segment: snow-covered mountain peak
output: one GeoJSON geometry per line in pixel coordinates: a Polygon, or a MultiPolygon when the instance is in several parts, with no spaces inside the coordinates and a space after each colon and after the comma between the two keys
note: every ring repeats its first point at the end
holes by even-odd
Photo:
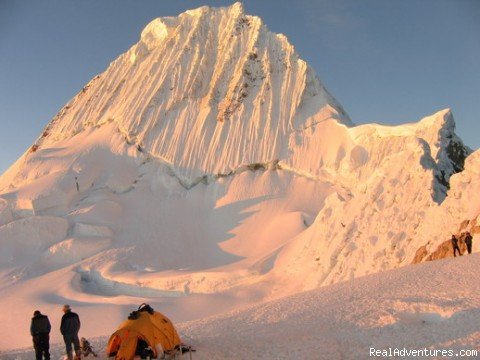
{"type": "Polygon", "coordinates": [[[453,116],[452,111],[449,107],[444,109],[440,110],[435,113],[431,115],[426,117],[419,121],[419,125],[427,127],[428,126],[432,127],[435,126],[439,126],[443,127],[446,126],[454,130],[455,126],[455,122],[453,116]]]}
{"type": "Polygon", "coordinates": [[[455,132],[456,124],[451,110],[447,108],[439,111],[431,115],[426,117],[417,123],[412,125],[415,135],[425,143],[425,150],[440,166],[446,173],[454,173],[463,170],[463,164],[467,155],[471,153],[470,149],[464,145],[462,141],[455,132]]]}
{"type": "MultiPolygon", "coordinates": [[[[451,175],[463,171],[466,157],[472,152],[455,133],[456,124],[452,113],[450,109],[444,109],[420,121],[418,125],[417,135],[425,140],[429,144],[425,148],[426,154],[431,156],[437,164],[437,168],[435,176],[439,183],[446,188],[444,192],[445,196],[449,186],[449,180],[451,175]]],[[[443,200],[444,196],[439,196],[439,201],[443,200]]]]}
{"type": "Polygon", "coordinates": [[[418,133],[432,138],[432,142],[436,137],[438,140],[438,142],[447,138],[450,139],[456,137],[455,130],[456,124],[451,110],[447,108],[439,111],[431,115],[424,118],[416,124],[417,132],[418,133]]]}
{"type": "Polygon", "coordinates": [[[76,97],[69,102],[52,121],[32,149],[38,149],[72,137],[89,129],[111,123],[133,144],[149,155],[169,163],[179,175],[189,181],[205,175],[225,174],[248,164],[272,162],[286,156],[291,151],[289,147],[291,134],[330,119],[351,125],[348,116],[339,104],[328,92],[310,67],[298,55],[285,36],[271,33],[258,17],[245,15],[240,2],[225,8],[202,7],[176,16],[155,19],[145,27],[138,43],[112,63],[106,71],[89,82],[76,97]]]}

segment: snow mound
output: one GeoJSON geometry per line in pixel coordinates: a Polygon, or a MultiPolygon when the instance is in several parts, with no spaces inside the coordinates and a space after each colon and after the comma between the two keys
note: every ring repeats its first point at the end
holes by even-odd
{"type": "Polygon", "coordinates": [[[107,226],[93,225],[81,223],[77,222],[74,226],[73,231],[73,235],[83,237],[81,236],[88,237],[111,237],[113,234],[112,230],[107,226]]]}
{"type": "Polygon", "coordinates": [[[11,222],[6,225],[0,227],[0,247],[2,250],[0,254],[0,268],[29,265],[38,258],[38,254],[44,251],[51,245],[63,240],[67,235],[68,227],[68,223],[65,219],[46,216],[36,216],[11,222]]]}
{"type": "Polygon", "coordinates": [[[8,201],[0,198],[0,226],[2,226],[12,221],[13,221],[13,215],[9,205],[8,201]]]}
{"type": "MultiPolygon", "coordinates": [[[[69,213],[68,218],[72,221],[76,221],[82,223],[90,224],[107,225],[111,225],[115,223],[121,216],[123,212],[122,206],[118,202],[106,199],[104,200],[96,200],[92,205],[85,204],[80,208],[73,211],[69,213]]],[[[92,201],[91,197],[88,197],[89,201],[92,201]]]]}
{"type": "Polygon", "coordinates": [[[73,264],[97,254],[111,246],[111,240],[108,238],[97,238],[102,235],[95,234],[89,238],[87,234],[82,234],[82,238],[70,238],[57,243],[49,247],[42,255],[42,262],[49,265],[48,266],[57,268],[73,264]]]}

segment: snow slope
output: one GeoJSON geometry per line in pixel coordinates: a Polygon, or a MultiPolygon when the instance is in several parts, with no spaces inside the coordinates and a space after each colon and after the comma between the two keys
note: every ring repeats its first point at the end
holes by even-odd
{"type": "MultiPolygon", "coordinates": [[[[0,315],[2,322],[18,326],[22,331],[12,333],[7,326],[0,329],[0,349],[29,345],[28,325],[35,307],[51,315],[56,329],[60,305],[69,303],[85,315],[84,328],[89,337],[107,335],[126,309],[145,301],[161,308],[177,322],[199,319],[347,280],[411,264],[420,248],[429,255],[453,233],[473,231],[475,253],[480,225],[478,217],[479,151],[471,152],[456,135],[453,115],[447,108],[417,122],[391,127],[374,124],[355,126],[283,35],[271,34],[259,18],[245,15],[240,3],[227,8],[198,8],[174,18],[157,18],[145,28],[138,43],[112,63],[104,73],[94,78],[51,122],[36,142],[0,179],[0,309],[13,309],[0,315]],[[97,324],[96,315],[100,310],[108,321],[97,324]]],[[[51,339],[61,341],[56,332],[51,339]]]]}
{"type": "MultiPolygon", "coordinates": [[[[455,259],[444,260],[417,265],[380,273],[280,299],[226,314],[185,323],[177,324],[181,337],[199,350],[193,355],[194,359],[357,359],[368,359],[371,347],[380,350],[393,349],[446,350],[458,355],[462,350],[475,350],[480,353],[479,309],[480,305],[477,275],[480,270],[478,254],[455,259]]],[[[2,359],[28,359],[32,352],[26,349],[2,353],[2,359]]],[[[108,338],[98,338],[92,341],[96,349],[104,349],[108,338]]],[[[61,358],[62,345],[53,346],[54,360],[61,358]]],[[[126,307],[121,315],[126,317],[130,311],[126,307]]],[[[477,358],[477,355],[463,358],[477,358]]]]}

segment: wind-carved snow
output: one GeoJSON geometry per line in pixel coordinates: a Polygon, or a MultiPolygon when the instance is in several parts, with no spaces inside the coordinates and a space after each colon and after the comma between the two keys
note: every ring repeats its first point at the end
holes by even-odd
{"type": "MultiPolygon", "coordinates": [[[[480,231],[478,199],[478,151],[472,154],[456,135],[453,117],[448,108],[414,123],[396,126],[372,124],[354,126],[343,110],[283,35],[271,34],[259,18],[244,14],[241,3],[223,9],[204,7],[173,17],[156,19],[145,28],[138,43],[112,63],[105,72],[93,78],[49,123],[37,141],[0,179],[0,292],[0,305],[7,309],[24,292],[35,298],[37,306],[54,311],[59,303],[72,303],[94,308],[157,301],[177,318],[189,320],[410,264],[422,246],[429,255],[454,232],[471,230],[475,237],[480,231]],[[35,290],[34,284],[53,284],[35,290]]],[[[15,338],[0,332],[10,347],[30,343],[28,337],[15,338]]],[[[104,335],[110,330],[103,326],[88,328],[92,336],[104,335]]],[[[31,315],[29,305],[20,307],[24,326],[31,315]]]]}

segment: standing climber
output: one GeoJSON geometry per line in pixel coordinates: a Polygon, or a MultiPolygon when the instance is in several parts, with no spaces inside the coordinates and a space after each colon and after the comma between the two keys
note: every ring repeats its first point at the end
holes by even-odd
{"type": "Polygon", "coordinates": [[[468,254],[471,254],[472,250],[472,236],[469,231],[468,233],[467,231],[465,238],[465,243],[467,247],[468,254]]]}
{"type": "Polygon", "coordinates": [[[47,316],[42,314],[39,310],[35,310],[31,323],[30,331],[32,336],[35,352],[36,360],[42,360],[42,356],[46,360],[50,360],[49,345],[49,334],[51,329],[51,325],[47,316]]]}
{"type": "Polygon", "coordinates": [[[80,327],[80,321],[79,317],[76,313],[72,312],[69,305],[64,305],[63,308],[64,315],[62,316],[60,329],[63,336],[66,347],[66,351],[68,360],[73,360],[72,349],[72,343],[73,343],[76,356],[76,360],[81,358],[80,344],[78,334],[80,327]]]}
{"type": "Polygon", "coordinates": [[[456,256],[456,252],[457,250],[460,256],[462,255],[460,249],[458,245],[458,240],[455,235],[452,235],[451,241],[453,249],[454,255],[455,258],[456,256]]]}

